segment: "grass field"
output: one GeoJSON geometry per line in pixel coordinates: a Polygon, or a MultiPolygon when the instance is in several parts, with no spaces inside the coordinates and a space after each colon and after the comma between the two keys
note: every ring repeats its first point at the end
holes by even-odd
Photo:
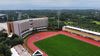
{"type": "Polygon", "coordinates": [[[90,44],[83,42],[79,40],[77,40],[67,36],[59,34],[59,35],[54,36],[43,40],[39,41],[35,43],[33,43],[41,49],[41,50],[45,51],[48,55],[49,56],[100,56],[100,47],[94,46],[90,44]]]}
{"type": "Polygon", "coordinates": [[[100,21],[93,21],[93,23],[97,23],[95,24],[100,25],[100,21]]]}

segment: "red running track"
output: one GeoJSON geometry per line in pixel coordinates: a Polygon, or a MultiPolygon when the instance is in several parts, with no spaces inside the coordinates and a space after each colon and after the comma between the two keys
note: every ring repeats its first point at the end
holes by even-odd
{"type": "MultiPolygon", "coordinates": [[[[91,44],[96,46],[100,47],[100,42],[95,41],[91,39],[87,38],[74,34],[67,32],[63,31],[60,31],[56,32],[41,32],[36,34],[31,37],[29,37],[28,41],[27,39],[27,44],[28,46],[33,52],[39,49],[40,50],[38,47],[33,44],[33,43],[44,39],[58,34],[63,34],[71,37],[77,39],[91,44]]],[[[43,52],[43,56],[48,56],[45,52],[41,51],[43,52]]]]}
{"type": "MultiPolygon", "coordinates": [[[[27,40],[27,45],[33,52],[39,49],[39,50],[41,50],[32,43],[35,42],[36,42],[43,39],[47,38],[51,36],[53,36],[59,33],[55,32],[41,32],[39,33],[34,35],[27,40]]],[[[41,51],[43,52],[43,56],[48,56],[45,52],[41,51]]]]}

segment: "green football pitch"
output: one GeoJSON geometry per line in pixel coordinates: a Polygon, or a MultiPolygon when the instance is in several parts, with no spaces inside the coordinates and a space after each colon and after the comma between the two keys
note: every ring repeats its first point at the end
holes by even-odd
{"type": "Polygon", "coordinates": [[[42,50],[48,54],[48,56],[100,56],[100,47],[99,47],[89,44],[85,42],[83,42],[81,41],[67,36],[59,34],[59,35],[54,36],[43,40],[39,41],[35,43],[34,44],[42,50]]]}

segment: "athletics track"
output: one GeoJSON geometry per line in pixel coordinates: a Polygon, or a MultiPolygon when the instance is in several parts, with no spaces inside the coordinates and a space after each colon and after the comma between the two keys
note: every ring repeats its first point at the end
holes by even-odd
{"type": "MultiPolygon", "coordinates": [[[[28,41],[27,39],[27,44],[28,48],[32,50],[33,52],[39,49],[40,50],[38,47],[33,44],[33,43],[47,38],[58,34],[63,34],[71,37],[77,39],[91,44],[96,46],[100,47],[100,42],[95,41],[91,39],[87,38],[74,34],[67,32],[63,31],[59,31],[57,32],[42,32],[32,35],[34,36],[29,37],[28,41]]],[[[46,53],[46,52],[41,51],[43,52],[43,56],[48,56],[46,53]]]]}

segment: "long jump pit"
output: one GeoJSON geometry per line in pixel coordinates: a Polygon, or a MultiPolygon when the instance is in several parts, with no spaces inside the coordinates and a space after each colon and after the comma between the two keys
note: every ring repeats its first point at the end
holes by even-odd
{"type": "Polygon", "coordinates": [[[34,43],[47,38],[60,34],[61,34],[72,37],[72,38],[77,39],[84,42],[94,45],[100,47],[100,42],[95,41],[91,39],[87,38],[74,34],[68,32],[62,31],[58,31],[56,32],[40,32],[36,34],[35,34],[32,36],[28,38],[27,43],[28,48],[32,50],[31,51],[35,52],[37,50],[41,50],[43,52],[43,56],[49,56],[46,54],[47,53],[43,51],[34,44],[34,43]]]}

